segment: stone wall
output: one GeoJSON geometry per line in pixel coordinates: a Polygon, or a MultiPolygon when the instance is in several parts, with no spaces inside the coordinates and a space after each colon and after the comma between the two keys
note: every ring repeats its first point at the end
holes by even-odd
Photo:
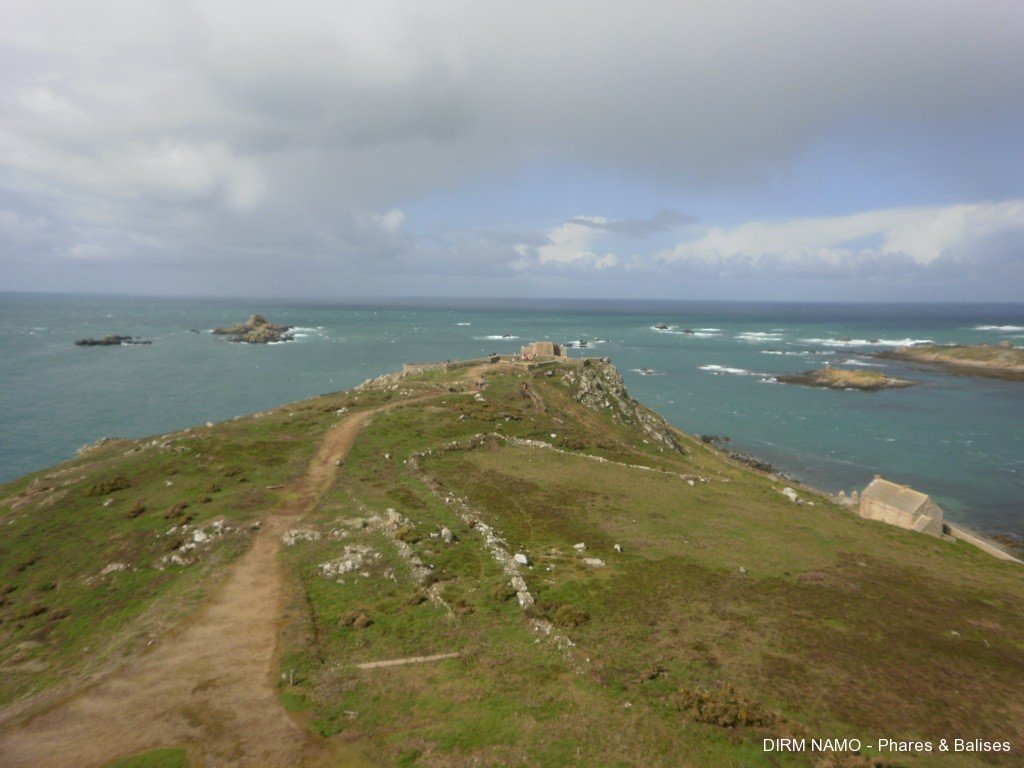
{"type": "Polygon", "coordinates": [[[916,512],[909,512],[885,503],[868,495],[862,495],[860,503],[860,516],[865,518],[883,522],[903,528],[916,531],[937,537],[941,537],[943,533],[943,514],[941,509],[930,500],[916,512]]]}

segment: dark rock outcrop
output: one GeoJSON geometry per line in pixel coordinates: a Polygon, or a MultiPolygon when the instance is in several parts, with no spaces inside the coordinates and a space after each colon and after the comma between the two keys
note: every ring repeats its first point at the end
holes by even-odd
{"type": "Polygon", "coordinates": [[[593,358],[586,358],[581,367],[571,369],[563,376],[563,381],[573,388],[575,400],[594,410],[610,410],[616,420],[638,426],[657,446],[681,453],[687,453],[678,440],[672,427],[660,416],[634,400],[628,393],[616,368],[609,363],[593,358]]]}
{"type": "Polygon", "coordinates": [[[135,337],[122,335],[109,335],[101,339],[85,338],[76,340],[74,344],[78,346],[113,346],[125,344],[148,345],[153,342],[135,337]]]}
{"type": "Polygon", "coordinates": [[[292,340],[291,327],[271,323],[259,314],[252,314],[247,321],[223,328],[217,328],[213,330],[213,334],[229,336],[229,341],[255,344],[263,344],[275,342],[292,340]]]}

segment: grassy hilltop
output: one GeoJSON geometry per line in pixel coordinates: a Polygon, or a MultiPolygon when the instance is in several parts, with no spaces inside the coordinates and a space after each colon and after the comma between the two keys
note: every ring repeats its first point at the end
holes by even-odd
{"type": "Polygon", "coordinates": [[[796,504],[781,493],[783,481],[738,465],[713,447],[677,431],[628,396],[614,368],[597,360],[524,366],[504,362],[385,376],[363,386],[237,420],[144,440],[106,442],[63,464],[0,487],[0,747],[18,765],[62,765],[58,742],[70,739],[78,765],[135,765],[852,766],[869,764],[863,755],[763,754],[761,739],[783,737],[1010,740],[1011,754],[881,754],[878,765],[947,766],[1016,765],[1024,745],[1024,581],[1021,569],[979,551],[864,520],[806,488],[796,504]],[[101,709],[115,721],[125,703],[162,714],[101,740],[87,718],[101,709]],[[147,696],[136,670],[171,658],[184,692],[147,696]],[[251,714],[273,718],[287,738],[244,724],[251,714]],[[265,650],[242,648],[262,632],[273,634],[265,650]],[[244,625],[230,613],[234,602],[252,604],[244,625]],[[278,592],[259,598],[264,582],[278,584],[278,592]],[[175,648],[203,649],[177,658],[175,648]]]}

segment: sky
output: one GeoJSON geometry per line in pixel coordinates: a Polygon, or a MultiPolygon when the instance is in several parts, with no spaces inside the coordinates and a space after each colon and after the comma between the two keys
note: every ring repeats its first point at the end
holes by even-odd
{"type": "Polygon", "coordinates": [[[1024,6],[1017,0],[666,2],[432,0],[296,2],[0,0],[0,290],[333,299],[412,296],[709,299],[804,301],[1024,301],[1024,6]]]}

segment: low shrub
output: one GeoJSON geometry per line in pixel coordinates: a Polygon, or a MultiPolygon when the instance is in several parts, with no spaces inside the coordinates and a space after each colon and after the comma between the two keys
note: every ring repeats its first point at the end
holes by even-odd
{"type": "Polygon", "coordinates": [[[170,519],[180,517],[189,506],[187,502],[179,502],[168,509],[164,514],[164,519],[170,519]]]}
{"type": "Polygon", "coordinates": [[[355,609],[343,613],[339,619],[338,627],[351,627],[357,629],[362,629],[371,625],[373,621],[367,613],[361,610],[355,609]]]}
{"type": "Polygon", "coordinates": [[[131,484],[128,479],[122,476],[118,476],[110,480],[94,484],[86,491],[85,495],[91,497],[104,496],[122,490],[129,488],[131,484]]]}
{"type": "Polygon", "coordinates": [[[715,691],[700,689],[693,690],[686,688],[680,690],[679,707],[683,713],[695,722],[719,726],[724,728],[747,727],[773,728],[779,724],[778,716],[765,710],[760,704],[743,698],[736,693],[732,686],[726,685],[715,691]]]}
{"type": "Polygon", "coordinates": [[[491,595],[499,602],[507,602],[518,595],[516,591],[509,583],[502,583],[494,588],[491,595]]]}
{"type": "Polygon", "coordinates": [[[556,624],[563,627],[578,627],[585,623],[590,617],[584,611],[569,604],[565,604],[557,608],[554,612],[551,620],[556,624]]]}
{"type": "Polygon", "coordinates": [[[395,532],[395,538],[409,544],[416,544],[422,540],[422,535],[417,532],[412,526],[402,526],[395,532]]]}

